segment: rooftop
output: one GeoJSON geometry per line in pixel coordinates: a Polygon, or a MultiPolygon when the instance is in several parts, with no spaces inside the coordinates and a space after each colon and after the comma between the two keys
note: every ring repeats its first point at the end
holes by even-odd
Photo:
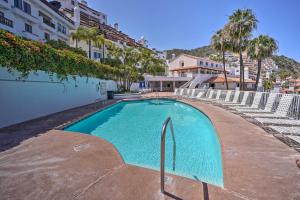
{"type": "MultiPolygon", "coordinates": [[[[225,83],[225,77],[223,75],[219,75],[215,77],[213,77],[211,78],[204,82],[207,83],[225,83]]],[[[238,77],[227,77],[228,84],[229,83],[238,83],[240,82],[240,78],[238,77]]],[[[250,79],[245,79],[245,83],[255,83],[255,81],[250,79]]]]}

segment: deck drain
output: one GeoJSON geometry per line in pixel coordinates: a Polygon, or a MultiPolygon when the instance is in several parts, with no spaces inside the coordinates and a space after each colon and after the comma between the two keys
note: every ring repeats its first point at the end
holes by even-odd
{"type": "Polygon", "coordinates": [[[165,182],[165,184],[170,185],[172,183],[173,179],[172,177],[165,176],[164,180],[165,182]]]}
{"type": "Polygon", "coordinates": [[[89,148],[90,146],[90,144],[79,144],[74,146],[73,145],[73,150],[76,152],[80,152],[81,151],[89,148]]]}

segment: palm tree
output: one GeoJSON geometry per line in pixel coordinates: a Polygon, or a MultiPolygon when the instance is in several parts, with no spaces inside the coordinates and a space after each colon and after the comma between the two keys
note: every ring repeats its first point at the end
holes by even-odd
{"type": "Polygon", "coordinates": [[[84,35],[85,29],[81,27],[79,27],[76,31],[71,33],[71,39],[74,40],[75,40],[76,46],[76,48],[78,48],[78,44],[80,40],[82,40],[84,35]]]}
{"type": "Polygon", "coordinates": [[[247,48],[247,52],[248,56],[252,59],[256,59],[258,65],[257,74],[255,86],[255,90],[257,90],[259,80],[261,72],[261,68],[262,60],[271,56],[277,51],[278,47],[278,46],[275,40],[272,38],[266,35],[259,35],[258,37],[250,41],[248,46],[247,48]]]}
{"type": "Polygon", "coordinates": [[[229,89],[228,85],[226,69],[225,57],[225,53],[230,47],[230,43],[227,35],[225,31],[227,31],[225,29],[217,31],[215,35],[214,34],[211,40],[211,43],[214,49],[222,54],[223,70],[224,75],[226,84],[226,88],[227,90],[229,89]]]}
{"type": "Polygon", "coordinates": [[[257,20],[252,10],[251,9],[247,9],[243,10],[238,9],[230,16],[229,17],[229,23],[225,26],[228,28],[230,37],[231,40],[233,45],[232,47],[232,51],[239,54],[240,66],[240,87],[243,91],[244,89],[244,67],[242,54],[246,49],[247,43],[250,37],[251,37],[251,33],[257,26],[257,20]]]}
{"type": "Polygon", "coordinates": [[[109,41],[106,39],[105,39],[104,35],[97,35],[94,39],[93,44],[94,42],[95,47],[98,47],[100,52],[100,48],[102,48],[102,62],[104,62],[105,58],[105,51],[106,45],[107,45],[109,41]]]}
{"type": "Polygon", "coordinates": [[[92,27],[94,28],[86,29],[84,30],[83,33],[82,39],[87,42],[88,46],[88,55],[91,60],[92,50],[92,42],[96,40],[95,39],[99,33],[99,29],[96,27],[92,27]]]}

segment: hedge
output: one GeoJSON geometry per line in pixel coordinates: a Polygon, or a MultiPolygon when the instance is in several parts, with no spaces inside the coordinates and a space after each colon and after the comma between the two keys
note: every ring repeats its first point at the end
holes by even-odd
{"type": "Polygon", "coordinates": [[[0,30],[0,65],[7,67],[9,69],[15,69],[21,72],[24,77],[32,71],[41,70],[51,74],[55,73],[62,79],[66,79],[69,74],[74,78],[78,75],[81,76],[94,77],[104,79],[112,79],[115,74],[119,73],[117,69],[110,66],[99,63],[67,49],[62,50],[53,48],[53,47],[47,44],[37,41],[28,40],[3,30],[0,30]]]}

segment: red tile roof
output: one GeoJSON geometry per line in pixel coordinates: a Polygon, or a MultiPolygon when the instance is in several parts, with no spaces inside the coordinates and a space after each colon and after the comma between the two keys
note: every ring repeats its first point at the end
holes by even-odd
{"type": "MultiPolygon", "coordinates": [[[[225,77],[222,75],[218,75],[220,76],[213,77],[204,82],[205,83],[225,83],[225,77]]],[[[240,81],[239,77],[227,77],[228,84],[229,83],[239,83],[240,81]]],[[[255,83],[255,81],[250,79],[246,79],[245,82],[246,83],[255,83]]]]}

